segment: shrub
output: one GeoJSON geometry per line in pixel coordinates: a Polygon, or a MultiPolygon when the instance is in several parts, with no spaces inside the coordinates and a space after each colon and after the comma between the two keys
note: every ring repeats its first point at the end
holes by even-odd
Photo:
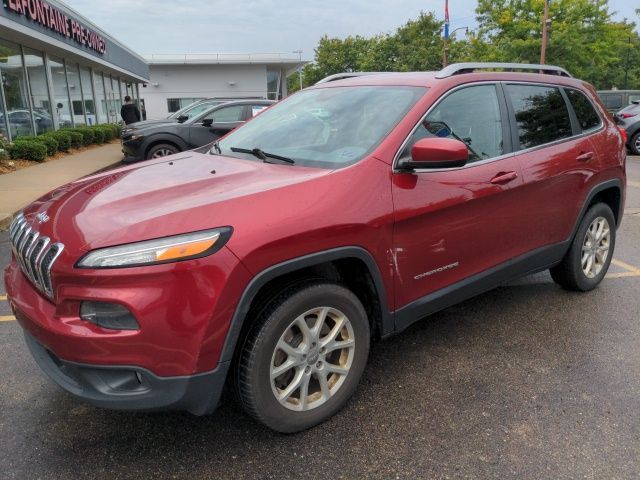
{"type": "Polygon", "coordinates": [[[18,138],[9,148],[9,152],[12,159],[20,159],[43,162],[47,155],[47,147],[43,142],[32,139],[22,139],[18,138]]]}
{"type": "Polygon", "coordinates": [[[58,150],[64,152],[68,151],[71,146],[71,135],[68,130],[57,130],[59,131],[50,132],[42,136],[50,136],[54,138],[58,143],[58,150]]]}
{"type": "Polygon", "coordinates": [[[74,148],[78,148],[82,147],[84,142],[84,138],[83,134],[79,132],[74,129],[75,130],[69,130],[68,133],[70,134],[71,140],[71,147],[74,148]]]}
{"type": "Polygon", "coordinates": [[[53,136],[45,135],[41,135],[33,138],[36,140],[44,144],[47,148],[47,155],[50,156],[54,155],[58,152],[59,144],[57,140],[53,136]]]}
{"type": "Polygon", "coordinates": [[[86,146],[90,145],[94,142],[95,136],[94,131],[92,128],[88,127],[79,127],[74,130],[83,136],[82,144],[86,146]]]}
{"type": "Polygon", "coordinates": [[[100,144],[100,143],[104,143],[105,139],[104,132],[100,129],[97,127],[92,127],[91,129],[94,135],[93,143],[100,144]]]}

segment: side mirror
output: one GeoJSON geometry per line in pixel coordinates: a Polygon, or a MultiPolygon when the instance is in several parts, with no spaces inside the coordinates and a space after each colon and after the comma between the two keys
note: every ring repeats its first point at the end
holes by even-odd
{"type": "Polygon", "coordinates": [[[454,168],[463,166],[467,163],[469,153],[466,145],[462,142],[458,140],[449,138],[430,137],[419,140],[412,146],[411,153],[411,161],[401,163],[401,167],[408,170],[419,169],[454,168]]]}
{"type": "Polygon", "coordinates": [[[209,119],[204,119],[202,123],[202,126],[207,127],[211,127],[213,124],[213,119],[211,118],[207,118],[209,119]]]}
{"type": "Polygon", "coordinates": [[[179,123],[184,123],[187,119],[188,121],[189,117],[185,115],[182,115],[178,117],[177,120],[179,123]]]}

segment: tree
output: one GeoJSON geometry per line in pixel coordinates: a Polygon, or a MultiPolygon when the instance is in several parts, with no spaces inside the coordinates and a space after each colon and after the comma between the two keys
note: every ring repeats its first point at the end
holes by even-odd
{"type": "MultiPolygon", "coordinates": [[[[575,76],[587,80],[598,88],[608,88],[620,84],[624,76],[625,66],[629,44],[629,38],[637,40],[638,35],[635,31],[635,24],[627,21],[617,22],[612,21],[607,0],[553,0],[550,4],[550,37],[547,53],[547,61],[564,67],[575,76]]],[[[486,43],[488,47],[483,60],[492,60],[514,62],[538,63],[540,54],[542,18],[545,0],[479,0],[476,12],[481,42],[486,43]]],[[[637,67],[631,74],[637,79],[637,67]]]]}

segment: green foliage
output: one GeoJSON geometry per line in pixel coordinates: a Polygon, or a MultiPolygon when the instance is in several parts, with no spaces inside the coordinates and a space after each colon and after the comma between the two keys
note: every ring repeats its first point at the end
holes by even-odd
{"type": "Polygon", "coordinates": [[[47,155],[47,146],[42,142],[32,139],[22,139],[18,138],[9,148],[9,154],[12,159],[21,159],[39,162],[43,162],[47,155]]]}
{"type": "Polygon", "coordinates": [[[82,135],[82,144],[85,146],[91,145],[94,141],[95,136],[94,131],[91,127],[79,127],[74,130],[82,135]]]}
{"type": "Polygon", "coordinates": [[[84,137],[82,133],[77,131],[74,129],[72,130],[68,130],[69,135],[70,133],[71,141],[71,147],[74,148],[79,148],[83,146],[84,142],[84,137]]]}
{"type": "Polygon", "coordinates": [[[97,126],[93,126],[95,127],[91,127],[91,129],[94,135],[93,143],[99,144],[105,142],[105,138],[104,131],[100,128],[97,126]]]}
{"type": "Polygon", "coordinates": [[[107,125],[100,125],[95,127],[94,128],[94,129],[99,131],[102,133],[103,137],[103,142],[107,142],[113,138],[114,136],[114,132],[111,126],[107,125]]]}
{"type": "Polygon", "coordinates": [[[41,136],[49,136],[55,139],[58,143],[58,150],[62,152],[68,151],[71,146],[72,138],[71,140],[71,135],[68,130],[59,130],[57,131],[49,132],[41,136]]]}
{"type": "MultiPolygon", "coordinates": [[[[599,89],[621,88],[640,89],[640,39],[635,24],[627,20],[613,21],[607,0],[552,0],[549,12],[550,26],[546,62],[564,67],[574,76],[586,80],[599,89]]],[[[441,69],[443,57],[442,22],[432,13],[422,12],[419,17],[398,28],[393,34],[379,35],[368,38],[356,35],[342,39],[323,36],[315,50],[315,61],[303,68],[303,85],[308,86],[329,75],[353,71],[432,71],[441,69]]],[[[449,59],[450,63],[466,61],[492,61],[540,63],[541,35],[545,0],[478,0],[476,15],[478,34],[466,37],[460,31],[449,40],[449,59]]],[[[298,73],[294,72],[288,79],[288,91],[293,92],[299,89],[298,73]]]]}
{"type": "Polygon", "coordinates": [[[40,135],[32,138],[37,141],[43,143],[47,148],[47,156],[51,156],[55,155],[58,151],[59,145],[58,141],[53,137],[49,135],[40,135]]]}

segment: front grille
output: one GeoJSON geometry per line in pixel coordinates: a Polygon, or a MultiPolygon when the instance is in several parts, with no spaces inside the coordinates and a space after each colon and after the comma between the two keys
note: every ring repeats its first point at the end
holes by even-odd
{"type": "Polygon", "coordinates": [[[25,276],[43,293],[50,298],[53,298],[53,287],[51,279],[51,268],[64,249],[64,245],[60,243],[51,244],[51,240],[46,236],[42,236],[35,230],[29,226],[23,214],[18,214],[10,226],[10,236],[14,254],[25,276]]]}

